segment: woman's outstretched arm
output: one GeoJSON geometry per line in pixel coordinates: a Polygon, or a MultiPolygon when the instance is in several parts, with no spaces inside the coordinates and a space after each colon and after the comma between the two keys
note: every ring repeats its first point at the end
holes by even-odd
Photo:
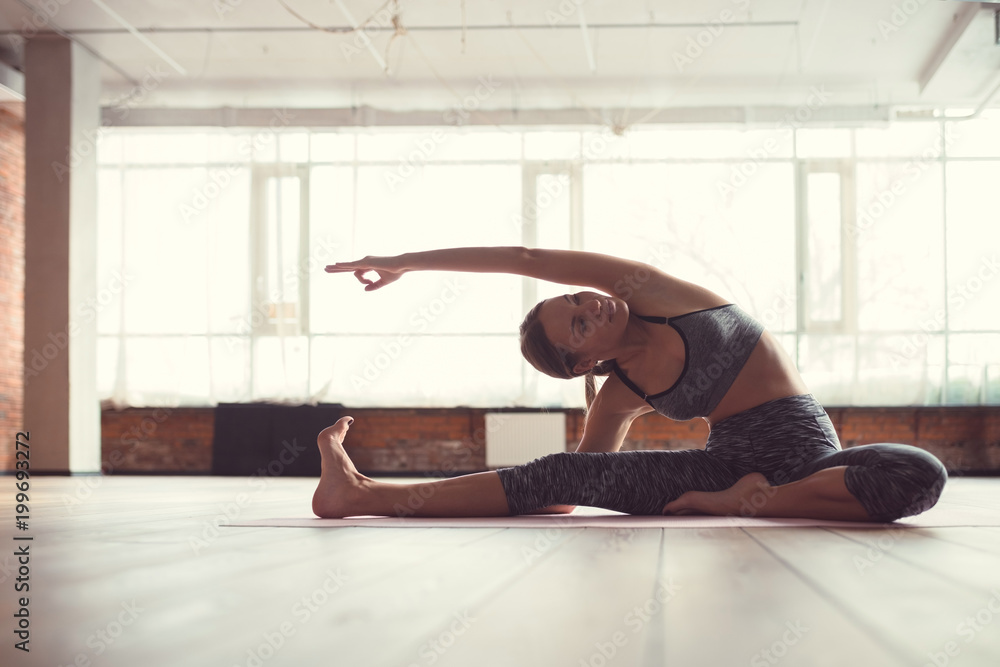
{"type": "Polygon", "coordinates": [[[515,247],[466,247],[407,253],[392,257],[367,257],[361,260],[334,264],[325,268],[329,272],[353,272],[366,286],[366,290],[378,289],[396,280],[405,272],[430,270],[489,273],[510,273],[568,285],[586,286],[620,296],[633,289],[635,285],[659,279],[670,280],[669,276],[645,263],[593,252],[515,247]],[[366,272],[379,273],[379,280],[373,281],[363,277],[366,272]]]}

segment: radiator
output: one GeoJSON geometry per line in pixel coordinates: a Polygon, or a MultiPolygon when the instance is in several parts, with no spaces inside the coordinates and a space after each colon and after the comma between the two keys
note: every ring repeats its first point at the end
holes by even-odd
{"type": "Polygon", "coordinates": [[[565,412],[556,413],[489,413],[485,414],[486,440],[486,464],[488,468],[493,468],[523,464],[543,455],[566,451],[566,425],[565,412]]]}

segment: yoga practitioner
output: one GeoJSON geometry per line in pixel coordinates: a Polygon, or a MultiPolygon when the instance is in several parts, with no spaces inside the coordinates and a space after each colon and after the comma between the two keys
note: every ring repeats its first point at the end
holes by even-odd
{"type": "Polygon", "coordinates": [[[905,444],[873,444],[843,449],[827,413],[807,389],[790,358],[758,321],[710,290],[671,276],[647,264],[596,253],[511,247],[442,249],[328,265],[327,272],[352,272],[369,292],[398,280],[406,272],[423,270],[508,273],[594,289],[540,301],[527,315],[520,328],[522,354],[537,370],[559,379],[587,375],[588,405],[583,437],[576,451],[547,455],[523,465],[419,484],[394,484],[375,481],[359,473],[341,446],[353,419],[346,416],[318,435],[323,471],[313,498],[313,510],[320,518],[363,515],[414,516],[499,516],[532,513],[567,513],[580,504],[640,515],[704,514],[887,522],[926,511],[937,502],[948,476],[942,463],[928,452],[905,444]],[[706,419],[711,430],[704,449],[619,451],[633,419],[653,411],[675,420],[706,419]],[[595,374],[609,375],[595,397],[593,379],[595,374]]]}

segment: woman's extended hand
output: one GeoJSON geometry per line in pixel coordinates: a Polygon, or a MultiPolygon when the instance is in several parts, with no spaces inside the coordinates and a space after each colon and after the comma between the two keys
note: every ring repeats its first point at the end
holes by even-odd
{"type": "Polygon", "coordinates": [[[375,257],[369,256],[360,260],[348,262],[339,262],[325,267],[327,273],[344,272],[353,272],[356,278],[365,285],[365,291],[371,291],[376,290],[398,280],[405,272],[398,257],[375,257]],[[365,277],[365,273],[373,272],[378,275],[378,280],[374,281],[365,277]]]}

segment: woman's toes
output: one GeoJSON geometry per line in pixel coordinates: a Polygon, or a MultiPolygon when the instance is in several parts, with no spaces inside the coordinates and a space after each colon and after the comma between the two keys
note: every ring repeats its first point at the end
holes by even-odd
{"type": "Polygon", "coordinates": [[[680,514],[691,513],[692,508],[690,492],[687,492],[664,506],[662,513],[665,515],[674,514],[680,514]]]}
{"type": "Polygon", "coordinates": [[[326,428],[319,433],[319,438],[331,437],[337,442],[342,444],[350,427],[354,420],[353,417],[345,416],[340,419],[333,425],[326,428]]]}

